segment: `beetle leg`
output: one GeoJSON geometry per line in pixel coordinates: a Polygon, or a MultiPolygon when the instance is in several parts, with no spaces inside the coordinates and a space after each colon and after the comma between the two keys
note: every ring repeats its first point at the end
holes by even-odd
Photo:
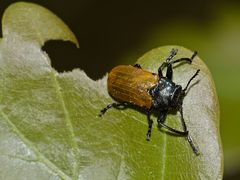
{"type": "Polygon", "coordinates": [[[172,68],[172,64],[170,62],[167,66],[167,68],[166,77],[171,80],[172,78],[173,72],[172,68]]]}
{"type": "Polygon", "coordinates": [[[108,105],[100,111],[99,116],[100,117],[102,117],[106,112],[107,111],[112,108],[117,108],[121,106],[125,106],[124,107],[128,105],[126,102],[122,102],[124,103],[112,103],[108,105]]]}
{"type": "Polygon", "coordinates": [[[164,66],[169,65],[169,63],[174,56],[176,56],[178,50],[176,49],[172,49],[170,53],[170,54],[166,59],[160,66],[158,69],[158,76],[161,77],[163,76],[162,72],[162,68],[163,70],[164,66]]]}
{"type": "Polygon", "coordinates": [[[160,127],[162,126],[158,123],[164,123],[165,120],[167,115],[167,111],[161,111],[159,115],[157,120],[159,128],[160,127]]]}
{"type": "Polygon", "coordinates": [[[192,62],[194,58],[197,54],[197,53],[195,50],[193,54],[190,58],[180,58],[169,63],[171,63],[172,64],[183,61],[188,61],[186,62],[192,63],[192,62]]]}
{"type": "Polygon", "coordinates": [[[180,131],[170,127],[168,125],[164,124],[165,119],[167,114],[167,111],[162,111],[158,117],[157,122],[158,122],[158,126],[161,127],[163,127],[168,130],[172,132],[182,136],[186,136],[188,135],[188,131],[180,131]]]}
{"type": "MultiPolygon", "coordinates": [[[[191,136],[188,134],[190,133],[188,133],[186,139],[187,137],[187,140],[189,143],[193,151],[196,155],[199,155],[199,153],[197,149],[193,143],[191,136]]],[[[181,118],[182,125],[185,132],[188,132],[187,128],[185,121],[183,117],[183,111],[181,106],[180,110],[181,118]]]]}
{"type": "Polygon", "coordinates": [[[146,135],[146,139],[149,141],[151,136],[151,132],[152,128],[153,120],[152,121],[150,117],[151,113],[151,109],[147,112],[148,124],[148,130],[146,135]]]}
{"type": "Polygon", "coordinates": [[[158,74],[159,80],[162,76],[163,78],[162,69],[164,63],[165,65],[165,61],[158,69],[158,74]]]}
{"type": "Polygon", "coordinates": [[[178,49],[172,49],[169,56],[168,57],[165,61],[167,63],[169,63],[173,57],[177,55],[178,49]]]}
{"type": "Polygon", "coordinates": [[[141,69],[142,69],[141,65],[139,64],[135,64],[134,67],[141,69]]]}
{"type": "Polygon", "coordinates": [[[158,125],[163,127],[168,130],[178,135],[185,136],[189,135],[188,134],[188,131],[180,131],[170,127],[167,125],[161,122],[158,122],[158,125]]]}

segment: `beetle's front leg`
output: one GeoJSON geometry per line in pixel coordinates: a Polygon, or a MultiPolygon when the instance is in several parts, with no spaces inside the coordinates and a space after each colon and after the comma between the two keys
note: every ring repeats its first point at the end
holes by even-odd
{"type": "Polygon", "coordinates": [[[186,61],[190,63],[192,63],[193,60],[197,54],[197,53],[195,50],[190,58],[180,58],[169,63],[171,63],[172,64],[184,61],[186,61]]]}
{"type": "MultiPolygon", "coordinates": [[[[197,149],[193,143],[191,136],[190,137],[189,132],[187,135],[187,140],[189,143],[193,151],[196,155],[199,155],[199,153],[197,149]]],[[[181,106],[180,110],[181,118],[182,125],[185,132],[188,132],[186,124],[184,119],[183,116],[183,111],[181,106]]]]}
{"type": "Polygon", "coordinates": [[[159,80],[162,76],[163,78],[162,69],[163,65],[165,62],[158,68],[158,74],[159,80]]]}
{"type": "Polygon", "coordinates": [[[170,53],[170,54],[166,59],[160,66],[158,69],[158,76],[161,77],[163,76],[162,71],[163,68],[165,68],[163,67],[167,65],[168,66],[167,69],[168,67],[167,73],[167,77],[169,76],[170,78],[168,79],[171,79],[172,73],[172,68],[171,63],[170,63],[173,57],[177,55],[178,50],[176,49],[172,49],[170,53]]]}
{"type": "Polygon", "coordinates": [[[159,116],[157,121],[158,123],[159,128],[162,127],[163,127],[171,132],[175,133],[176,134],[182,136],[186,136],[187,138],[188,132],[187,130],[186,132],[184,128],[184,131],[180,131],[169,126],[165,124],[164,123],[167,113],[167,111],[162,111],[159,116]]]}
{"type": "Polygon", "coordinates": [[[177,55],[178,49],[172,49],[169,56],[168,57],[165,61],[167,63],[169,63],[172,59],[173,57],[177,55]]]}
{"type": "Polygon", "coordinates": [[[167,111],[161,111],[159,115],[157,120],[158,124],[158,127],[161,127],[161,124],[164,123],[165,120],[167,115],[167,111]]]}
{"type": "Polygon", "coordinates": [[[192,62],[194,58],[197,54],[197,52],[195,51],[190,58],[182,58],[172,61],[169,60],[167,63],[168,63],[167,66],[167,70],[166,77],[171,80],[172,78],[173,71],[172,68],[172,64],[179,62],[186,61],[190,63],[192,63],[192,62]]]}
{"type": "Polygon", "coordinates": [[[166,77],[171,80],[172,80],[173,70],[172,69],[172,65],[170,62],[167,66],[167,68],[166,77]]]}

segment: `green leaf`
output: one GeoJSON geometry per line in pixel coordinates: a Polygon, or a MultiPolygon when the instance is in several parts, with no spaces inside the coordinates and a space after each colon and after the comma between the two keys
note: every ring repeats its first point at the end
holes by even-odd
{"type": "Polygon", "coordinates": [[[28,3],[20,2],[21,3],[16,3],[8,7],[3,16],[2,23],[2,30],[4,39],[13,38],[19,38],[23,41],[27,41],[30,43],[36,43],[42,46],[46,41],[51,40],[55,40],[60,39],[66,41],[71,41],[78,46],[78,42],[75,36],[64,22],[51,12],[43,7],[28,3]]]}
{"type": "MultiPolygon", "coordinates": [[[[119,179],[222,179],[222,154],[218,123],[219,123],[219,107],[215,87],[210,72],[198,56],[191,65],[187,64],[176,65],[174,69],[174,81],[184,86],[198,67],[201,71],[184,100],[184,116],[191,135],[200,152],[199,156],[194,155],[187,141],[182,137],[171,136],[164,131],[160,131],[154,123],[151,141],[147,142],[145,138],[147,127],[146,114],[131,108],[124,110],[111,110],[99,119],[98,112],[109,103],[113,101],[107,91],[106,77],[98,81],[93,81],[82,71],[77,69],[70,72],[58,73],[51,67],[50,60],[46,53],[41,50],[41,46],[48,40],[53,39],[69,40],[78,45],[76,38],[64,23],[49,11],[37,5],[26,3],[17,3],[10,6],[5,12],[3,20],[3,37],[0,42],[0,165],[0,179],[119,179]]],[[[153,72],[157,72],[157,68],[168,55],[172,48],[178,48],[179,52],[177,57],[190,57],[192,52],[182,47],[174,46],[165,46],[150,51],[137,61],[146,69],[153,72]]],[[[167,123],[179,129],[181,128],[179,114],[168,115],[167,123]]]]}

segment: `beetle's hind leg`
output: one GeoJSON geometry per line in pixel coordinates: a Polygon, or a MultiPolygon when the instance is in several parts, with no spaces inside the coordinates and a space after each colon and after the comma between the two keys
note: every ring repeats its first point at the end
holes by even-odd
{"type": "Polygon", "coordinates": [[[121,103],[113,103],[109,104],[104,108],[100,111],[99,116],[100,117],[102,117],[109,109],[114,108],[119,108],[121,106],[125,107],[125,106],[129,105],[125,102],[121,103]]]}

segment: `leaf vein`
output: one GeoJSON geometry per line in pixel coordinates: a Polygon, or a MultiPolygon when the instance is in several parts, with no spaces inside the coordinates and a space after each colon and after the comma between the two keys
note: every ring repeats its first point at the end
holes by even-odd
{"type": "Polygon", "coordinates": [[[39,161],[43,163],[48,167],[55,173],[59,176],[64,179],[70,179],[70,177],[63,172],[60,168],[56,166],[47,158],[36,148],[34,146],[31,141],[28,140],[18,129],[11,121],[8,117],[3,111],[2,108],[0,111],[3,117],[12,128],[13,132],[15,132],[26,145],[35,153],[39,161]]]}
{"type": "Polygon", "coordinates": [[[64,98],[60,89],[62,88],[57,80],[56,75],[53,69],[52,71],[52,77],[56,87],[56,92],[58,96],[60,101],[65,115],[66,125],[70,132],[71,137],[72,141],[72,146],[74,151],[74,155],[76,160],[74,163],[73,178],[74,179],[78,179],[79,170],[80,166],[78,162],[79,162],[77,156],[78,158],[78,146],[76,141],[76,137],[74,132],[72,122],[68,111],[65,103],[64,98]]]}

